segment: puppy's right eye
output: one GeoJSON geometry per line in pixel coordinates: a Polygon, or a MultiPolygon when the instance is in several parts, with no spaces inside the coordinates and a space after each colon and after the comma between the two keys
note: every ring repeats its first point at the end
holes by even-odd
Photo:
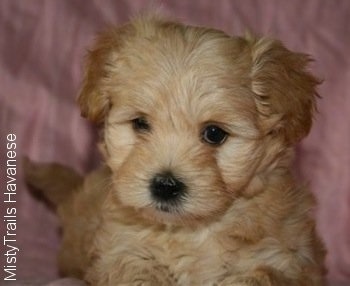
{"type": "Polygon", "coordinates": [[[132,120],[133,129],[136,131],[141,132],[148,131],[150,130],[150,126],[146,119],[143,117],[139,117],[132,120]]]}
{"type": "Polygon", "coordinates": [[[215,125],[210,125],[206,127],[205,128],[202,133],[202,140],[207,143],[213,145],[219,145],[223,144],[228,136],[228,133],[219,127],[215,125]]]}

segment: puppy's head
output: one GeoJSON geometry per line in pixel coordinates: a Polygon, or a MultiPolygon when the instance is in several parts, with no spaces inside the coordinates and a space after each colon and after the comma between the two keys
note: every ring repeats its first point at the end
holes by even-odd
{"type": "Polygon", "coordinates": [[[126,206],[132,207],[149,218],[163,222],[180,223],[207,222],[223,214],[238,196],[252,196],[262,191],[268,178],[277,168],[286,167],[289,163],[290,147],[306,135],[311,126],[317,80],[304,70],[309,59],[304,55],[290,52],[280,42],[264,39],[231,37],[220,31],[204,28],[187,26],[154,18],[136,20],[122,27],[108,31],[99,37],[94,49],[90,52],[84,81],[79,100],[83,115],[95,122],[104,124],[103,152],[107,162],[113,173],[115,197],[126,206]]]}

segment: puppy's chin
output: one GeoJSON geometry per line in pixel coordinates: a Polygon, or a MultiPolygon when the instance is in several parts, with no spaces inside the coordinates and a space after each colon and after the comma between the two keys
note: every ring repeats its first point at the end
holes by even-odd
{"type": "Polygon", "coordinates": [[[181,209],[177,209],[173,208],[171,209],[167,207],[148,207],[140,210],[139,210],[145,219],[154,223],[158,223],[168,225],[189,225],[198,224],[197,220],[195,220],[193,216],[184,213],[181,209]]]}

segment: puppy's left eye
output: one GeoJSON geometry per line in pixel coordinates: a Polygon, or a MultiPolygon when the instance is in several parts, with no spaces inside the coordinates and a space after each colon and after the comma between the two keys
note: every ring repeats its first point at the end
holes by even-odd
{"type": "Polygon", "coordinates": [[[202,138],[205,142],[210,144],[213,145],[220,145],[224,143],[228,135],[228,133],[219,127],[215,125],[208,125],[210,126],[206,126],[202,133],[202,138]]]}
{"type": "Polygon", "coordinates": [[[147,120],[143,117],[139,117],[132,120],[133,129],[136,131],[148,131],[150,130],[150,126],[147,120]]]}

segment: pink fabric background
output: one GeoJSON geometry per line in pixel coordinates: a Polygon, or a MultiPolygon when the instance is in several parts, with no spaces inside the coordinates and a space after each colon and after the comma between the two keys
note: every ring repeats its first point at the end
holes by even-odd
{"type": "MultiPolygon", "coordinates": [[[[0,151],[0,178],[1,190],[5,190],[6,135],[14,132],[17,136],[18,169],[17,180],[17,201],[18,217],[17,244],[20,248],[17,266],[17,279],[30,281],[51,280],[58,278],[55,260],[59,239],[56,217],[42,204],[31,197],[23,183],[20,156],[25,154],[36,160],[45,161],[57,161],[75,167],[83,173],[92,168],[98,160],[94,147],[94,133],[88,124],[80,118],[79,111],[74,101],[82,75],[82,62],[86,50],[91,44],[95,34],[107,24],[124,22],[132,15],[150,5],[150,1],[94,1],[74,0],[68,1],[2,0],[0,4],[0,151]]],[[[210,26],[222,29],[231,34],[242,34],[247,28],[257,33],[281,39],[290,49],[311,54],[316,61],[313,65],[314,72],[325,80],[319,90],[322,98],[319,102],[319,109],[312,132],[298,147],[296,166],[301,177],[309,183],[319,202],[316,214],[319,229],[328,249],[327,263],[330,279],[337,281],[350,281],[350,87],[350,0],[312,0],[269,0],[223,1],[201,0],[193,1],[180,0],[176,1],[162,1],[162,11],[188,23],[210,26]]],[[[5,230],[2,222],[1,231],[5,230]]],[[[5,206],[2,202],[2,212],[5,206]]]]}

